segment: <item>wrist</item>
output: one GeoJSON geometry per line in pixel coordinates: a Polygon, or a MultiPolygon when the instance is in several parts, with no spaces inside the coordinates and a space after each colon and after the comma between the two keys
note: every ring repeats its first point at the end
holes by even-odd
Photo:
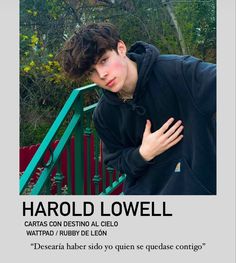
{"type": "Polygon", "coordinates": [[[145,150],[144,152],[142,147],[139,148],[139,153],[144,160],[147,161],[147,162],[152,160],[153,158],[147,154],[146,155],[145,150]]]}

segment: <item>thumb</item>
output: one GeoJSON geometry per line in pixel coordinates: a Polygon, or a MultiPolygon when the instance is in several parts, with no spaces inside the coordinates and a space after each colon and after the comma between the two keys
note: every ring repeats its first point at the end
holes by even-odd
{"type": "Polygon", "coordinates": [[[149,135],[150,133],[151,135],[151,124],[150,120],[147,120],[146,123],[145,129],[143,135],[143,137],[145,137],[149,135]]]}

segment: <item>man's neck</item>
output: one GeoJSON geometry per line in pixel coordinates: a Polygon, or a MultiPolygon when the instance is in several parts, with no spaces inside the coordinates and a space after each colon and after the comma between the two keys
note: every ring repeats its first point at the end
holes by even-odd
{"type": "Polygon", "coordinates": [[[137,65],[134,61],[130,60],[127,56],[128,64],[128,72],[127,76],[128,76],[123,88],[122,89],[120,92],[120,95],[122,96],[131,97],[131,99],[133,95],[135,90],[138,78],[138,74],[137,65]]]}

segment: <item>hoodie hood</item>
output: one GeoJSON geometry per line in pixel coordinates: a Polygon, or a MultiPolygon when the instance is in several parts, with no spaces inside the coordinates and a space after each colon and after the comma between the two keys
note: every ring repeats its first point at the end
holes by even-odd
{"type": "MultiPolygon", "coordinates": [[[[138,41],[131,46],[127,54],[128,57],[132,60],[137,63],[138,74],[138,78],[134,94],[134,100],[135,100],[141,96],[145,90],[145,86],[151,74],[153,65],[157,59],[159,55],[159,53],[158,49],[154,46],[141,41],[138,41]]],[[[107,90],[103,90],[104,98],[111,104],[119,104],[123,101],[118,97],[116,93],[111,92],[107,90]]]]}

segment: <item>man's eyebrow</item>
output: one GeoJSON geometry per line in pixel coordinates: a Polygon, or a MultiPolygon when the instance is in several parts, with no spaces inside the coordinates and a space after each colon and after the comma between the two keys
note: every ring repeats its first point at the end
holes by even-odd
{"type": "Polygon", "coordinates": [[[96,64],[100,62],[104,57],[106,54],[105,52],[103,55],[99,57],[96,61],[96,64]]]}
{"type": "Polygon", "coordinates": [[[100,56],[96,57],[93,64],[91,65],[93,66],[97,64],[101,58],[103,56],[100,56]]]}

